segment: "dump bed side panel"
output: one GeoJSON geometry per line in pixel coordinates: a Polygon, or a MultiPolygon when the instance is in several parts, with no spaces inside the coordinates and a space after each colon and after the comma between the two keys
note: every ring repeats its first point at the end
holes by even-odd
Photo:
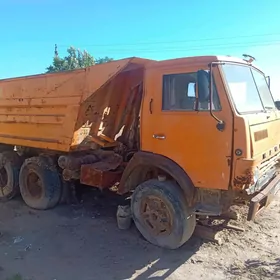
{"type": "Polygon", "coordinates": [[[92,94],[115,75],[119,71],[129,63],[130,59],[126,59],[105,64],[93,66],[86,69],[50,74],[31,76],[4,80],[0,80],[0,143],[63,151],[69,151],[75,130],[78,113],[79,113],[81,100],[92,94]]]}
{"type": "Polygon", "coordinates": [[[65,151],[69,149],[73,133],[73,130],[79,109],[79,105],[84,89],[84,83],[85,75],[84,70],[46,75],[41,75],[0,81],[0,142],[9,144],[34,147],[39,148],[59,150],[65,151]]]}

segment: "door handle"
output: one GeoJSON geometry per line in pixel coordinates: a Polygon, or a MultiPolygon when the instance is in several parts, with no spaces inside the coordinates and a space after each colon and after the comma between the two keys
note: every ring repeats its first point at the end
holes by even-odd
{"type": "Polygon", "coordinates": [[[153,138],[161,140],[163,140],[167,137],[165,135],[161,135],[155,134],[154,133],[153,138]]]}
{"type": "Polygon", "coordinates": [[[150,114],[152,114],[152,108],[153,98],[150,99],[149,108],[150,114]]]}

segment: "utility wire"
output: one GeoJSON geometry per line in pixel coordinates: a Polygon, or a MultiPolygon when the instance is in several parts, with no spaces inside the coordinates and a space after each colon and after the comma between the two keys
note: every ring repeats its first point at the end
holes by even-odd
{"type": "MultiPolygon", "coordinates": [[[[271,33],[267,34],[262,34],[248,35],[236,36],[228,37],[208,38],[191,40],[171,41],[144,42],[133,43],[113,44],[114,43],[108,44],[87,44],[80,47],[101,47],[120,46],[127,46],[144,45],[148,45],[167,44],[188,43],[193,42],[202,42],[209,41],[226,40],[244,38],[254,38],[259,37],[276,36],[280,36],[280,33],[271,33]]],[[[61,43],[60,47],[68,47],[68,45],[62,45],[61,43]]]]}
{"type": "Polygon", "coordinates": [[[116,49],[110,48],[112,49],[106,48],[102,49],[102,52],[110,53],[119,52],[117,53],[132,52],[146,52],[150,53],[157,52],[168,52],[189,51],[202,51],[211,49],[211,50],[215,49],[219,50],[223,48],[227,50],[230,49],[239,49],[247,47],[273,46],[280,45],[280,40],[276,41],[270,41],[262,43],[256,42],[249,42],[247,43],[243,42],[232,44],[219,44],[211,45],[189,46],[177,46],[176,48],[164,47],[151,49],[153,48],[139,49],[135,48],[127,49],[124,48],[120,49],[116,49]]]}

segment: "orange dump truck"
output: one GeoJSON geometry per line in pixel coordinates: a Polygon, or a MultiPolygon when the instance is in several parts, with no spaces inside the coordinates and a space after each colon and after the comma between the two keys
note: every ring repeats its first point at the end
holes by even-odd
{"type": "Polygon", "coordinates": [[[49,209],[60,202],[64,188],[73,182],[103,189],[115,186],[118,193],[130,197],[132,215],[137,228],[148,241],[159,246],[174,249],[185,243],[193,233],[197,218],[204,216],[216,216],[224,213],[241,198],[250,201],[248,220],[252,220],[258,211],[268,204],[279,188],[279,178],[277,164],[280,154],[280,112],[276,108],[264,74],[248,62],[230,57],[204,56],[158,61],[135,58],[124,59],[73,71],[0,80],[0,110],[1,188],[0,195],[3,200],[11,199],[20,192],[26,204],[34,209],[49,209]]]}

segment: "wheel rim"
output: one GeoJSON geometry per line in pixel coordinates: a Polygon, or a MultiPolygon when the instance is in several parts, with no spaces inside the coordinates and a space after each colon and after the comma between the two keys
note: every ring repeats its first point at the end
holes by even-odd
{"type": "Polygon", "coordinates": [[[31,197],[39,199],[42,195],[43,191],[42,183],[40,177],[33,171],[29,171],[29,172],[26,179],[26,187],[28,192],[31,197]]]}
{"type": "Polygon", "coordinates": [[[0,186],[1,192],[3,196],[5,195],[4,192],[5,187],[7,186],[8,180],[8,176],[7,172],[5,168],[1,168],[0,171],[0,186]]]}
{"type": "Polygon", "coordinates": [[[153,235],[157,236],[161,236],[168,235],[171,233],[173,225],[171,210],[170,208],[164,200],[154,196],[148,196],[142,199],[140,212],[143,222],[146,227],[153,235]]]}

